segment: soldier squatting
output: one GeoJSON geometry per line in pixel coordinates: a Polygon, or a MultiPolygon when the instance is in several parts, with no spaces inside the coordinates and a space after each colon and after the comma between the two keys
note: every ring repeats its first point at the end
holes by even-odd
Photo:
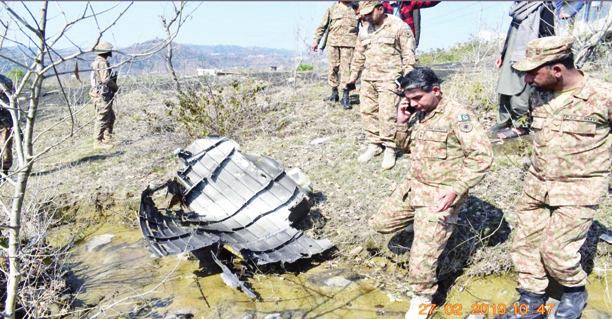
{"type": "MultiPolygon", "coordinates": [[[[358,33],[353,8],[342,0],[328,9],[317,32],[313,46],[315,50],[325,30],[329,28],[328,38],[348,40],[341,43],[334,40],[328,56],[332,95],[325,100],[338,100],[337,87],[343,82],[343,106],[348,102],[348,90],[361,76],[360,107],[366,130],[367,151],[357,159],[365,163],[384,151],[382,169],[391,169],[395,163],[395,147],[402,148],[410,154],[411,171],[409,176],[380,207],[379,211],[370,218],[369,225],[384,235],[410,228],[415,232],[409,262],[409,283],[414,294],[405,318],[427,318],[422,306],[430,304],[437,289],[436,272],[438,260],[452,232],[458,212],[470,189],[482,180],[494,160],[491,144],[473,109],[443,96],[441,81],[430,68],[415,67],[415,42],[411,29],[398,18],[385,12],[381,1],[361,1],[357,12],[361,22],[358,33]],[[357,34],[356,43],[348,41],[357,34]],[[347,64],[349,54],[353,55],[351,63],[347,64]]],[[[571,49],[572,37],[556,37],[549,33],[528,42],[522,59],[511,65],[531,87],[530,104],[533,110],[534,153],[518,208],[518,226],[513,242],[511,258],[518,275],[519,301],[496,318],[545,319],[547,311],[541,311],[547,300],[548,274],[564,287],[560,302],[555,311],[555,318],[579,319],[587,301],[586,274],[580,265],[580,250],[597,209],[607,192],[612,158],[612,85],[592,78],[575,68],[571,49]]],[[[535,3],[528,8],[539,8],[535,3]]]]}

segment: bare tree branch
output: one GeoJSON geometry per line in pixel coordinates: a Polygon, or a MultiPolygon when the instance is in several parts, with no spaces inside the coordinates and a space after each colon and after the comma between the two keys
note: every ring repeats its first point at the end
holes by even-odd
{"type": "Polygon", "coordinates": [[[9,27],[9,23],[7,21],[6,23],[0,20],[0,24],[4,29],[4,30],[1,36],[0,43],[0,51],[3,47],[3,44],[8,32],[9,27]]]}

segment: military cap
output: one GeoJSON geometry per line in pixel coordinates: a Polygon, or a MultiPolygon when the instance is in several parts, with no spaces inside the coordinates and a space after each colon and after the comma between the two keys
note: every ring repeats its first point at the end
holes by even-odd
{"type": "Polygon", "coordinates": [[[566,37],[553,36],[551,37],[545,37],[532,40],[527,44],[526,57],[522,60],[514,64],[513,68],[519,71],[525,72],[533,70],[548,62],[554,61],[566,57],[572,53],[573,36],[566,37]]]}
{"type": "Polygon", "coordinates": [[[113,47],[111,43],[103,41],[104,42],[97,43],[99,44],[95,46],[94,50],[99,54],[112,52],[113,47]]]}
{"type": "Polygon", "coordinates": [[[364,15],[368,14],[373,11],[376,6],[381,5],[382,5],[382,2],[380,1],[360,1],[359,6],[359,13],[360,15],[364,15]]]}

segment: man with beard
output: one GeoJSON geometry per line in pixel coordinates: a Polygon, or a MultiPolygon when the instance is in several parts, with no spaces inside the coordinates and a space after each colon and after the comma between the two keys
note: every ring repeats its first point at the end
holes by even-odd
{"type": "Polygon", "coordinates": [[[598,206],[607,194],[610,170],[612,139],[609,134],[612,127],[612,85],[592,78],[575,68],[572,50],[573,37],[545,37],[527,43],[526,58],[512,66],[518,71],[526,72],[525,82],[534,88],[531,96],[534,138],[532,163],[527,175],[517,214],[518,224],[513,241],[511,257],[518,276],[519,308],[527,309],[526,313],[513,311],[514,307],[508,307],[508,313],[498,318],[544,319],[549,310],[546,306],[548,281],[547,274],[563,286],[563,293],[555,314],[555,319],[578,319],[587,303],[587,275],[580,265],[579,249],[584,243],[598,206]]]}

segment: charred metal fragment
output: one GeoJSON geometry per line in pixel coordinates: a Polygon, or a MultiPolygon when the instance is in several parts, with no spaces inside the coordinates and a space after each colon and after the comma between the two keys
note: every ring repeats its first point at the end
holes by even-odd
{"type": "Polygon", "coordinates": [[[176,180],[154,188],[147,188],[142,194],[139,216],[141,229],[152,251],[159,257],[204,248],[213,250],[222,245],[227,245],[237,251],[246,259],[262,264],[277,262],[291,262],[323,252],[334,245],[328,240],[314,240],[299,230],[292,227],[293,223],[302,219],[308,214],[310,207],[307,194],[284,170],[279,163],[268,157],[242,153],[237,150],[238,144],[232,140],[221,137],[210,137],[197,140],[184,150],[174,152],[186,165],[178,171],[176,180]],[[172,210],[171,205],[159,210],[151,196],[164,189],[174,196],[170,203],[181,203],[184,209],[172,210]]]}
{"type": "Polygon", "coordinates": [[[225,284],[233,288],[238,288],[248,296],[253,299],[258,299],[258,295],[249,288],[245,282],[240,280],[238,276],[235,274],[217,258],[214,252],[211,252],[211,255],[214,261],[222,270],[221,277],[225,284]]]}

